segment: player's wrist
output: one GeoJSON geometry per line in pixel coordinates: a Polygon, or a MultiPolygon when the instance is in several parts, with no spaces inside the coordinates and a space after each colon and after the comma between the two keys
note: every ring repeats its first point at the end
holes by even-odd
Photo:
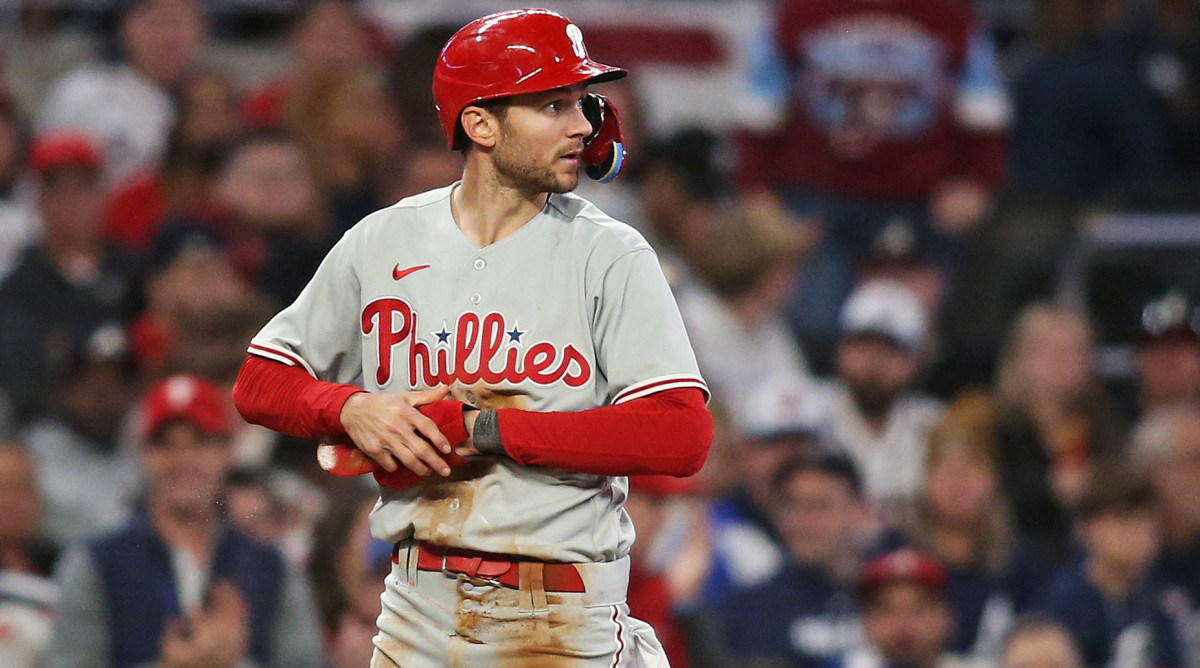
{"type": "Polygon", "coordinates": [[[478,410],[474,416],[473,423],[470,430],[472,442],[476,451],[485,456],[507,457],[508,453],[501,442],[497,410],[478,410]]]}
{"type": "Polygon", "coordinates": [[[367,392],[362,390],[351,393],[346,397],[338,412],[338,423],[344,433],[348,424],[353,422],[356,408],[367,397],[367,392]]]}
{"type": "Polygon", "coordinates": [[[473,436],[475,424],[481,410],[471,405],[463,403],[462,410],[463,424],[469,438],[473,436]]]}

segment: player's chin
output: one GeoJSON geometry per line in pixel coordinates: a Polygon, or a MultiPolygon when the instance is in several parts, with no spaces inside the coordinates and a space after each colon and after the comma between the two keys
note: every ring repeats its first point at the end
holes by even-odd
{"type": "Polygon", "coordinates": [[[555,172],[549,180],[547,191],[554,193],[566,193],[574,190],[579,185],[579,175],[577,170],[573,170],[568,172],[555,172]]]}

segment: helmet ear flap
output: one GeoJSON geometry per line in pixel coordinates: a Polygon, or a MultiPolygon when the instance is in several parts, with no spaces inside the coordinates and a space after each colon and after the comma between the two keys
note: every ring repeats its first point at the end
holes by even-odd
{"type": "Polygon", "coordinates": [[[625,156],[625,147],[616,108],[604,96],[594,93],[587,93],[582,102],[582,111],[592,127],[592,132],[585,140],[585,147],[581,157],[585,167],[585,173],[591,178],[601,183],[607,183],[616,178],[622,168],[625,156]]]}

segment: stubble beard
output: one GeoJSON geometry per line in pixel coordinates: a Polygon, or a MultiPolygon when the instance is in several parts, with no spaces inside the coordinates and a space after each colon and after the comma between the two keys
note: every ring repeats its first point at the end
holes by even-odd
{"type": "Polygon", "coordinates": [[[540,166],[529,160],[522,160],[519,147],[513,147],[518,150],[500,149],[493,154],[493,164],[502,184],[528,196],[534,196],[544,193],[561,194],[573,191],[578,185],[578,175],[563,181],[553,168],[540,166]]]}

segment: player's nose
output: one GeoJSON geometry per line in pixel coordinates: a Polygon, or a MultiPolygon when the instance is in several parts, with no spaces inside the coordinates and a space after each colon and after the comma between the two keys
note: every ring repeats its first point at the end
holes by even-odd
{"type": "Polygon", "coordinates": [[[592,126],[579,106],[576,106],[570,116],[569,137],[585,137],[592,133],[592,126]]]}

